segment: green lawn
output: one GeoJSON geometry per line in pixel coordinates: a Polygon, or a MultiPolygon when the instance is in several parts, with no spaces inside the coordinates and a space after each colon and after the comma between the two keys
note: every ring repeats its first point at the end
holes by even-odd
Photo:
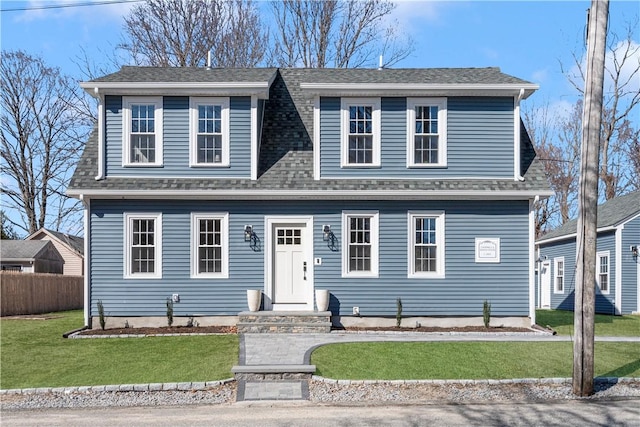
{"type": "MultiPolygon", "coordinates": [[[[640,336],[640,316],[634,315],[617,316],[597,314],[595,316],[595,335],[600,336],[640,336]]],[[[549,325],[561,335],[573,335],[573,326],[574,314],[572,311],[556,310],[536,310],[536,323],[541,326],[545,326],[549,325]]]]}
{"type": "MultiPolygon", "coordinates": [[[[318,375],[338,379],[363,379],[382,380],[405,379],[494,379],[572,377],[572,342],[437,342],[419,343],[375,342],[363,343],[332,344],[320,347],[312,353],[311,363],[316,365],[318,375]]],[[[640,343],[608,343],[596,343],[595,366],[596,376],[613,377],[640,377],[640,343]]]]}
{"type": "Polygon", "coordinates": [[[236,335],[132,338],[126,339],[63,339],[62,334],[83,325],[81,310],[51,314],[53,318],[46,320],[0,319],[0,388],[5,389],[13,388],[152,383],[157,382],[178,382],[211,381],[232,377],[231,368],[238,360],[238,339],[236,335]]]}

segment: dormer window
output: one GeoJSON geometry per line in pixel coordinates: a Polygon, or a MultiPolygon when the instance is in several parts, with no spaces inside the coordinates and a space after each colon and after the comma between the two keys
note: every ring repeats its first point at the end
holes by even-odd
{"type": "Polygon", "coordinates": [[[447,137],[446,133],[447,121],[447,105],[446,98],[408,98],[407,103],[407,118],[408,128],[407,155],[408,167],[445,167],[447,162],[447,137]]]}
{"type": "Polygon", "coordinates": [[[341,108],[342,157],[342,167],[380,167],[380,98],[364,98],[360,99],[350,98],[343,98],[341,108]]]}
{"type": "Polygon", "coordinates": [[[123,139],[124,143],[123,152],[123,166],[162,166],[162,97],[142,97],[136,98],[126,97],[123,101],[123,139]]]}
{"type": "Polygon", "coordinates": [[[190,149],[190,166],[219,167],[229,167],[229,98],[215,98],[211,97],[203,98],[191,98],[190,105],[191,124],[190,149]]]}

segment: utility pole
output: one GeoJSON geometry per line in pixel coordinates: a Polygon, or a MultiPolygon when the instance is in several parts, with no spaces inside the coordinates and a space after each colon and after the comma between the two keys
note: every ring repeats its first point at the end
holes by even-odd
{"type": "Polygon", "coordinates": [[[604,68],[609,0],[592,0],[588,16],[587,39],[587,57],[582,126],[581,155],[581,165],[579,189],[579,214],[577,223],[575,301],[574,325],[575,337],[573,353],[573,394],[580,396],[587,396],[593,394],[594,367],[594,327],[595,305],[597,214],[598,192],[599,152],[603,97],[604,68]]]}

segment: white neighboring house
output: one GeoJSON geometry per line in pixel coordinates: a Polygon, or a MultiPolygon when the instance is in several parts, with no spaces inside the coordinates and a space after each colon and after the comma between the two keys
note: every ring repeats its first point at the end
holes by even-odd
{"type": "Polygon", "coordinates": [[[38,273],[63,274],[64,260],[51,241],[44,240],[40,241],[14,240],[0,240],[0,269],[3,271],[15,271],[25,273],[38,273]]]}
{"type": "Polygon", "coordinates": [[[42,228],[26,238],[26,240],[46,240],[51,241],[64,260],[64,275],[80,276],[84,276],[84,238],[42,228]]]}

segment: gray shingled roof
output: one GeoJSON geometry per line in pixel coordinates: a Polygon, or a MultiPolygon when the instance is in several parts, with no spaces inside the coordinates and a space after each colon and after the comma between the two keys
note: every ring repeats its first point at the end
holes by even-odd
{"type": "MultiPolygon", "coordinates": [[[[616,197],[598,206],[597,213],[597,228],[613,227],[621,224],[640,213],[640,190],[621,196],[616,197]]],[[[555,229],[546,234],[537,241],[540,242],[547,240],[564,236],[569,236],[577,232],[577,219],[574,219],[555,229]]]]}
{"type": "Polygon", "coordinates": [[[67,245],[71,249],[76,252],[80,254],[84,254],[84,238],[82,237],[72,235],[52,230],[46,229],[47,232],[59,240],[67,245]]]}
{"type": "Polygon", "coordinates": [[[0,259],[5,262],[7,261],[20,260],[34,260],[43,249],[48,245],[52,243],[50,241],[40,240],[0,240],[0,259]]]}
{"type": "MultiPolygon", "coordinates": [[[[401,179],[337,179],[317,181],[313,180],[313,101],[300,88],[301,82],[366,82],[503,83],[507,84],[527,82],[502,73],[498,68],[466,69],[281,69],[276,73],[265,107],[258,176],[256,182],[249,179],[205,179],[109,178],[98,181],[94,179],[97,174],[97,131],[93,133],[89,139],[70,184],[69,189],[75,192],[98,190],[202,190],[214,192],[218,190],[286,190],[311,192],[372,190],[391,191],[522,191],[549,193],[549,188],[542,165],[535,157],[535,151],[526,130],[522,124],[521,159],[521,170],[525,181],[516,181],[511,178],[479,180],[401,179]]],[[[223,73],[228,70],[184,69],[166,69],[125,67],[120,71],[102,79],[140,78],[140,74],[151,72],[169,78],[179,78],[182,73],[199,74],[212,71],[223,73]]]]}
{"type": "Polygon", "coordinates": [[[122,82],[126,83],[137,82],[155,82],[159,83],[184,82],[224,82],[228,83],[267,82],[271,80],[277,70],[276,68],[213,68],[209,69],[205,68],[187,67],[149,67],[123,66],[119,71],[90,81],[93,82],[105,82],[113,83],[122,82]]]}

